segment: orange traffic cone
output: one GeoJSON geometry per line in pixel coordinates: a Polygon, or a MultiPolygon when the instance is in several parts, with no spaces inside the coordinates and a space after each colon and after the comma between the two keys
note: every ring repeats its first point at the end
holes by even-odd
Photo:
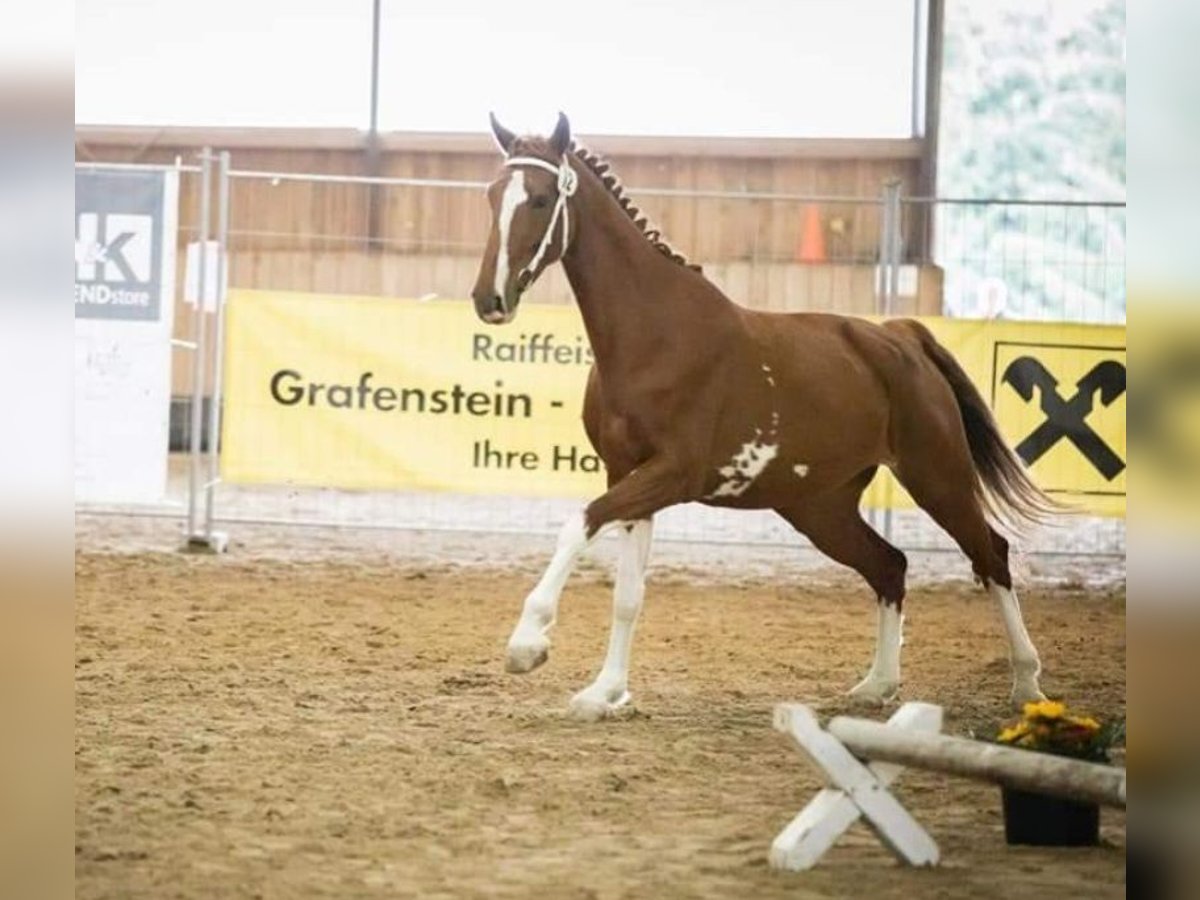
{"type": "Polygon", "coordinates": [[[822,263],[827,261],[824,234],[821,222],[819,210],[816,205],[809,205],[805,209],[800,242],[797,257],[799,262],[806,263],[822,263]]]}

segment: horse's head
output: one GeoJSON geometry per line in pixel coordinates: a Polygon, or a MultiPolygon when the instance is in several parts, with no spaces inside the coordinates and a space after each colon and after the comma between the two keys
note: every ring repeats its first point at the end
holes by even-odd
{"type": "Polygon", "coordinates": [[[517,137],[491,116],[491,127],[496,140],[506,159],[500,175],[486,190],[493,214],[493,221],[476,284],[472,292],[477,313],[482,320],[491,324],[507,323],[513,319],[522,294],[536,279],[542,271],[566,252],[572,233],[571,214],[567,205],[577,186],[577,175],[569,163],[570,127],[567,118],[560,112],[556,128],[549,138],[517,137]]]}

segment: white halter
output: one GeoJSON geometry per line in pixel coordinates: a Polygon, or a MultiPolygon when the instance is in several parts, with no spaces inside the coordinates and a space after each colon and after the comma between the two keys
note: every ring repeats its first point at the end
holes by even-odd
{"type": "Polygon", "coordinates": [[[533,275],[551,243],[554,231],[561,215],[563,225],[562,254],[567,250],[569,238],[569,212],[566,200],[575,193],[578,185],[578,176],[564,155],[560,164],[556,165],[535,157],[513,157],[504,162],[505,167],[532,166],[543,169],[555,175],[557,179],[558,194],[547,229],[533,258],[521,271],[518,276],[533,275]]]}

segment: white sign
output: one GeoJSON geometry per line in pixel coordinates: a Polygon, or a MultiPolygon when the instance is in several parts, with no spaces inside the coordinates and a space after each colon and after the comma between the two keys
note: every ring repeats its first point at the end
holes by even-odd
{"type": "Polygon", "coordinates": [[[171,341],[175,272],[178,178],[175,172],[91,169],[76,171],[75,292],[75,494],[77,502],[107,503],[151,503],[163,501],[166,493],[171,377],[171,341]]]}

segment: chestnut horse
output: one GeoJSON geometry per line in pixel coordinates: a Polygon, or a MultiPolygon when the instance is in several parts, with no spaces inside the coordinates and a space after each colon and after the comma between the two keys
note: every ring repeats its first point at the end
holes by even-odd
{"type": "Polygon", "coordinates": [[[477,315],[490,325],[512,322],[523,293],[552,262],[560,260],[577,300],[594,355],[582,412],[587,435],[606,466],[608,489],[562,527],[551,563],[527,598],[508,646],[507,669],[527,673],[546,661],[560,594],[579,553],[606,527],[621,528],[611,633],[606,658],[595,681],[572,698],[570,710],[583,719],[601,718],[630,701],[627,683],[632,635],[642,605],[653,515],[668,506],[690,501],[723,507],[775,510],[827,556],[860,572],[878,597],[877,646],[873,664],[851,695],[882,703],[898,691],[906,556],[877,534],[860,516],[859,499],[880,465],[888,466],[921,507],[956,540],[998,607],[1010,644],[1014,702],[1039,698],[1040,660],[1023,623],[1008,564],[1008,543],[995,528],[1043,518],[1056,505],[1036,487],[1001,436],[986,403],[952,355],[916,320],[877,323],[832,314],[755,312],[738,306],[668,246],[629,201],[605,162],[572,142],[568,122],[562,114],[550,138],[518,137],[491,118],[493,133],[506,158],[500,176],[486,190],[494,218],[473,295],[477,315]]]}

